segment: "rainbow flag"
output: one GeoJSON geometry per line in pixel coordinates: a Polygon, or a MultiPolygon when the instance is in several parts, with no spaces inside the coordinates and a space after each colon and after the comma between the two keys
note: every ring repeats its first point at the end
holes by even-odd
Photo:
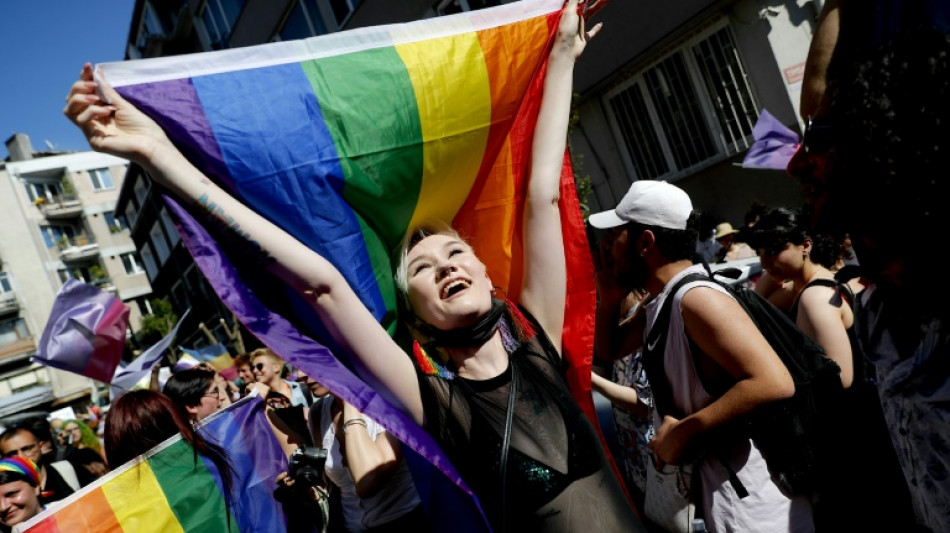
{"type": "MultiPolygon", "coordinates": [[[[488,267],[493,283],[517,301],[522,273],[521,222],[529,156],[550,41],[562,7],[562,0],[523,0],[498,7],[410,23],[357,29],[310,39],[213,52],[101,65],[101,73],[126,98],[155,119],[197,168],[243,202],[331,261],[385,328],[396,335],[397,310],[391,256],[408,228],[428,219],[450,221],[471,244],[488,267]]],[[[280,281],[264,274],[262,259],[247,245],[200,225],[171,199],[167,200],[185,244],[217,293],[247,328],[282,357],[379,422],[466,493],[468,489],[431,438],[385,399],[368,376],[359,376],[344,351],[335,349],[328,331],[305,302],[280,281]]],[[[563,351],[570,364],[569,381],[580,404],[597,425],[589,385],[596,298],[592,264],[568,158],[564,160],[561,188],[561,213],[569,276],[563,351]]],[[[444,492],[437,480],[430,480],[434,499],[444,492]]]]}
{"type": "Polygon", "coordinates": [[[249,396],[208,418],[200,430],[205,437],[223,446],[233,467],[231,509],[226,508],[222,478],[215,464],[201,455],[196,463],[192,448],[177,434],[142,456],[121,466],[20,526],[14,531],[36,533],[91,533],[149,531],[176,532],[243,532],[286,531],[286,519],[281,506],[273,497],[276,475],[286,469],[287,461],[265,418],[263,400],[257,395],[249,396]]]}
{"type": "Polygon", "coordinates": [[[237,370],[234,366],[234,361],[227,349],[224,345],[219,343],[214,345],[193,349],[181,348],[183,354],[176,365],[176,369],[181,367],[190,368],[202,362],[208,363],[222,375],[226,379],[232,381],[237,378],[237,370]]]}

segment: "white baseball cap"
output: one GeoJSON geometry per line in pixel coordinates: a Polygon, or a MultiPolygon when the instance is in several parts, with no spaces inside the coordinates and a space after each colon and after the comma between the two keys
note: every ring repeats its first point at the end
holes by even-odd
{"type": "Polygon", "coordinates": [[[634,182],[615,209],[590,215],[588,221],[594,228],[607,229],[631,222],[677,230],[686,230],[687,222],[693,210],[690,198],[685,191],[664,181],[646,180],[639,180],[634,182]]]}

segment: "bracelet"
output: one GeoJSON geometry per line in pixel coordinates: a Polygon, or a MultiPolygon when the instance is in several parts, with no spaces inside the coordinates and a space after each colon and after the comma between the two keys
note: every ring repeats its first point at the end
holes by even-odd
{"type": "Polygon", "coordinates": [[[344,434],[347,434],[347,427],[351,425],[363,425],[364,429],[368,429],[365,420],[361,418],[357,418],[355,419],[350,419],[343,422],[343,428],[344,434]]]}

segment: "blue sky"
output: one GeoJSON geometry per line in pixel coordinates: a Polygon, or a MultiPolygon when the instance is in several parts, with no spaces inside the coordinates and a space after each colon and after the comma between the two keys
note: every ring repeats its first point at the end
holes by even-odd
{"type": "Polygon", "coordinates": [[[88,150],[89,146],[80,132],[62,113],[69,87],[77,78],[84,61],[95,63],[123,60],[135,0],[1,0],[0,5],[0,63],[3,73],[0,85],[0,160],[7,157],[6,140],[15,133],[21,132],[29,135],[35,149],[47,150],[47,139],[58,150],[88,150]]]}

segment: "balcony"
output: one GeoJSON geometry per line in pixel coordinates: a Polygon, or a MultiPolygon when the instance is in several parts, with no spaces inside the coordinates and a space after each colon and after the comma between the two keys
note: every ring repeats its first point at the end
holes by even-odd
{"type": "Polygon", "coordinates": [[[18,301],[14,292],[6,292],[1,294],[0,295],[0,317],[18,312],[20,308],[18,301]]]}
{"type": "Polygon", "coordinates": [[[81,235],[70,239],[64,237],[60,239],[57,244],[59,248],[59,256],[62,261],[67,262],[76,262],[94,259],[99,256],[99,246],[89,236],[81,235]]]}
{"type": "Polygon", "coordinates": [[[80,216],[83,211],[83,206],[76,195],[63,195],[54,197],[50,200],[46,199],[42,199],[43,201],[37,203],[43,215],[48,219],[53,220],[73,218],[80,216]]]}

